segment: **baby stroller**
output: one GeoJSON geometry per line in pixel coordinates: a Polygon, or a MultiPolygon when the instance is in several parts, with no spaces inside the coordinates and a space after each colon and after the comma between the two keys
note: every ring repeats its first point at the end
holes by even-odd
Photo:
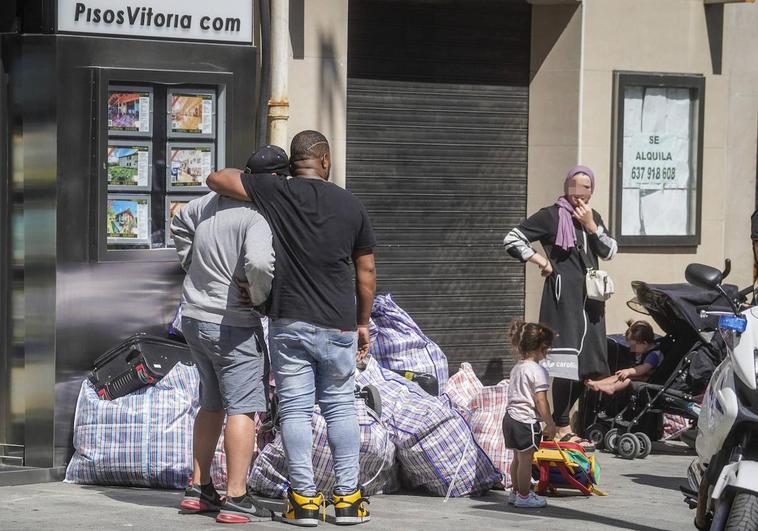
{"type": "MultiPolygon", "coordinates": [[[[700,409],[699,395],[703,393],[713,372],[725,353],[723,342],[718,334],[714,334],[717,327],[717,318],[701,318],[700,312],[704,310],[723,310],[729,308],[729,303],[719,292],[700,289],[688,284],[654,285],[636,281],[631,284],[636,297],[626,304],[633,310],[650,316],[667,335],[656,340],[665,359],[646,382],[635,381],[625,392],[610,396],[587,390],[585,397],[585,437],[593,442],[597,448],[604,448],[626,459],[645,458],[652,450],[652,441],[661,439],[663,434],[663,413],[675,414],[696,422],[700,409]]],[[[635,365],[635,360],[623,335],[609,336],[609,365],[612,372],[635,365]]],[[[736,286],[723,286],[729,296],[738,300],[745,295],[738,292],[736,286]]]]}

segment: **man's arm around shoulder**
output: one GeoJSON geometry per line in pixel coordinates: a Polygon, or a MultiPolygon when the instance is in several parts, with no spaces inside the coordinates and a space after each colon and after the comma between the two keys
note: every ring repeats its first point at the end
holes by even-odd
{"type": "Polygon", "coordinates": [[[243,201],[252,201],[242,183],[242,170],[231,168],[224,168],[224,169],[213,172],[208,176],[206,183],[211,190],[221,195],[231,198],[243,201]]]}

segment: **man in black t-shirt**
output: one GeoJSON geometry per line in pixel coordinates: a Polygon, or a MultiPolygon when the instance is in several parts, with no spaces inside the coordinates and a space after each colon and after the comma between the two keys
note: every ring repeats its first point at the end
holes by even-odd
{"type": "Polygon", "coordinates": [[[207,180],[208,187],[222,195],[255,202],[272,228],[276,261],[269,311],[270,323],[269,340],[290,483],[287,508],[282,516],[287,523],[306,526],[316,525],[324,496],[316,491],[312,468],[312,438],[311,417],[316,399],[327,422],[327,434],[333,456],[336,480],[333,495],[336,524],[361,523],[369,520],[362,493],[358,487],[358,460],[360,437],[354,405],[354,379],[356,355],[361,358],[369,352],[368,323],[375,290],[374,247],[376,242],[365,208],[351,193],[328,181],[331,165],[328,140],[317,131],[303,131],[294,137],[291,146],[291,177],[243,174],[240,170],[227,169],[212,173],[207,180]]]}

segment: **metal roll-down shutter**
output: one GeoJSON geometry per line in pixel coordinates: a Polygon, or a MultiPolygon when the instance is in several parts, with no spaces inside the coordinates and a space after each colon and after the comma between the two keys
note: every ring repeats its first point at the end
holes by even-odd
{"type": "Polygon", "coordinates": [[[453,373],[462,361],[470,362],[480,377],[490,383],[505,377],[512,362],[506,330],[511,319],[524,314],[524,267],[506,255],[501,242],[506,232],[524,217],[526,205],[530,8],[526,2],[490,1],[453,2],[353,0],[349,5],[347,136],[347,187],[365,202],[380,244],[376,250],[379,293],[392,293],[394,299],[446,353],[453,373]]]}

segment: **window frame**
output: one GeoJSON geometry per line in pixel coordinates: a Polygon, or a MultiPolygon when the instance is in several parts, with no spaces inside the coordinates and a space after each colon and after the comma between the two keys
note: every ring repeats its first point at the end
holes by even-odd
{"type": "Polygon", "coordinates": [[[656,247],[695,247],[701,244],[703,143],[705,96],[705,76],[696,74],[656,73],[647,73],[623,71],[614,71],[614,105],[613,144],[614,148],[612,160],[613,174],[613,185],[612,204],[614,235],[620,249],[625,248],[656,247]],[[695,92],[695,99],[692,133],[694,137],[691,165],[695,178],[695,220],[694,235],[622,235],[623,196],[624,132],[625,91],[628,86],[642,86],[646,88],[683,88],[695,92]]]}
{"type": "MultiPolygon", "coordinates": [[[[120,249],[108,248],[106,229],[105,225],[108,194],[124,195],[136,192],[108,190],[106,175],[107,169],[107,147],[109,141],[129,139],[109,134],[107,124],[107,101],[109,90],[115,87],[123,87],[165,85],[167,91],[176,87],[189,90],[202,87],[214,87],[216,94],[216,113],[214,125],[214,138],[197,138],[200,143],[204,141],[215,146],[214,163],[221,167],[231,155],[229,148],[234,142],[232,129],[226,127],[233,121],[232,110],[234,106],[233,75],[228,72],[167,71],[111,68],[92,68],[92,83],[91,114],[93,121],[91,144],[91,187],[96,206],[90,214],[90,255],[92,260],[99,263],[116,262],[178,262],[175,247],[120,249]]],[[[154,91],[153,93],[151,124],[151,137],[140,139],[155,145],[156,132],[154,91]]],[[[206,193],[207,189],[179,192],[166,189],[164,195],[186,195],[193,198],[206,193]]],[[[154,166],[152,174],[151,185],[157,178],[167,182],[166,171],[156,172],[154,166]]],[[[185,138],[173,139],[165,135],[163,147],[170,143],[189,141],[185,138]]],[[[151,221],[157,226],[165,227],[165,219],[151,221]]],[[[155,165],[157,153],[151,152],[151,162],[155,165]]]]}

